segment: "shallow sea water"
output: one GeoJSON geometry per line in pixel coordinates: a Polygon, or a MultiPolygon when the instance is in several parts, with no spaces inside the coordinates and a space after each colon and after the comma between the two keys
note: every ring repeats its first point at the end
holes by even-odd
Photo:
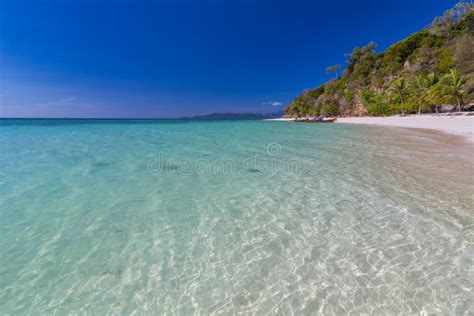
{"type": "Polygon", "coordinates": [[[473,146],[455,137],[426,131],[332,124],[297,124],[285,122],[243,121],[138,121],[0,120],[0,314],[77,314],[169,314],[173,315],[212,314],[377,314],[474,314],[474,196],[473,146]]]}

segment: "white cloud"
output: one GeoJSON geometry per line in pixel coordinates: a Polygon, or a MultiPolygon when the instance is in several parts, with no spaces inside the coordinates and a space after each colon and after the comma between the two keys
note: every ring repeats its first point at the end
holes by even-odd
{"type": "Polygon", "coordinates": [[[65,107],[72,108],[90,108],[94,107],[93,105],[88,103],[79,101],[74,97],[65,97],[67,98],[63,98],[52,101],[36,103],[35,106],[42,108],[57,108],[62,107],[67,108],[65,107]]]}
{"type": "Polygon", "coordinates": [[[76,100],[76,98],[72,97],[66,97],[68,98],[63,98],[58,100],[59,102],[68,103],[66,102],[71,102],[76,100]]]}
{"type": "Polygon", "coordinates": [[[283,105],[283,103],[278,101],[266,101],[268,102],[264,102],[261,104],[266,105],[279,106],[283,105]]]}

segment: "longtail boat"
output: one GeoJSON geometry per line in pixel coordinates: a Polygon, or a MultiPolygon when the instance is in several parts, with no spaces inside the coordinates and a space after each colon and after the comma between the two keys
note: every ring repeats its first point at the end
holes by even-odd
{"type": "Polygon", "coordinates": [[[323,119],[295,119],[294,122],[312,123],[333,123],[338,119],[336,118],[325,118],[323,119]]]}

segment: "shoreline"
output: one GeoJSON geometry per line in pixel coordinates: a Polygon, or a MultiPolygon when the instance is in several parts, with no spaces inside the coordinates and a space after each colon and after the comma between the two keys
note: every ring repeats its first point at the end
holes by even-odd
{"type": "Polygon", "coordinates": [[[449,116],[417,115],[415,116],[408,116],[402,117],[398,116],[384,117],[354,117],[338,118],[336,123],[347,124],[359,124],[385,126],[409,128],[425,129],[434,130],[463,137],[473,143],[474,143],[474,116],[449,116]]]}
{"type": "MultiPolygon", "coordinates": [[[[409,128],[425,129],[434,130],[463,137],[473,143],[474,143],[474,116],[462,115],[457,116],[435,115],[414,115],[402,117],[400,116],[378,117],[351,117],[337,118],[336,123],[345,124],[357,124],[372,125],[385,126],[409,128]]],[[[270,119],[270,121],[292,121],[292,118],[279,118],[277,119],[270,119]]]]}

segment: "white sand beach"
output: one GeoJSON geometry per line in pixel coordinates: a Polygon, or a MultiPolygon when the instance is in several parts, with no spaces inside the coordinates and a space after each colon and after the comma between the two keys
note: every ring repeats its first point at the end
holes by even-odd
{"type": "MultiPolygon", "coordinates": [[[[425,115],[395,116],[385,117],[353,117],[337,118],[336,123],[361,124],[387,126],[424,129],[430,129],[452,134],[463,136],[473,142],[474,142],[474,116],[462,115],[437,115],[427,114],[425,115]]],[[[266,121],[293,121],[295,118],[276,118],[274,119],[266,119],[266,121]]]]}
{"type": "Polygon", "coordinates": [[[464,136],[472,142],[474,142],[474,116],[459,116],[415,115],[402,117],[401,116],[381,117],[356,117],[338,118],[336,123],[363,124],[389,126],[412,128],[431,129],[453,134],[464,136]]]}

